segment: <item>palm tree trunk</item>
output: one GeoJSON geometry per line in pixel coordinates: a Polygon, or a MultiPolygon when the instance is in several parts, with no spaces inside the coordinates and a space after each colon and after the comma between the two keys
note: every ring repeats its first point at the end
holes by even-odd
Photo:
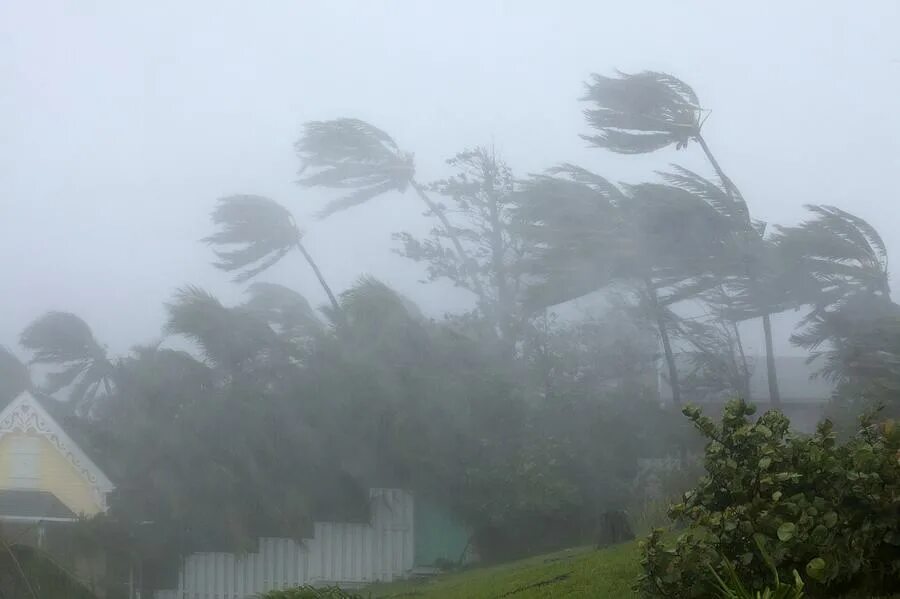
{"type": "Polygon", "coordinates": [[[735,342],[737,347],[740,360],[740,364],[742,369],[742,378],[744,398],[747,402],[752,401],[750,383],[750,372],[740,332],[737,321],[730,321],[735,337],[735,342]]]}
{"type": "Polygon", "coordinates": [[[773,345],[771,322],[770,314],[763,314],[762,319],[765,336],[766,362],[767,368],[767,376],[769,391],[770,401],[773,407],[780,410],[782,406],[778,385],[773,345]]]}
{"type": "Polygon", "coordinates": [[[667,365],[670,386],[672,390],[672,399],[675,406],[680,408],[682,404],[681,399],[680,386],[677,366],[673,351],[664,316],[661,311],[659,305],[655,287],[648,278],[645,282],[648,294],[663,347],[665,358],[667,365]]]}
{"type": "MultiPolygon", "coordinates": [[[[762,318],[766,344],[767,375],[770,399],[772,406],[780,409],[781,404],[776,371],[772,338],[770,314],[765,313],[762,318]]],[[[720,179],[725,190],[731,200],[736,202],[736,196],[739,192],[733,182],[727,177],[702,136],[698,134],[696,138],[710,163],[720,179]]],[[[752,272],[747,275],[753,278],[752,272]]]]}
{"type": "Polygon", "coordinates": [[[318,266],[312,257],[300,241],[297,241],[297,247],[313,271],[319,282],[326,294],[334,310],[336,317],[342,325],[346,323],[344,312],[318,266]]]}
{"type": "Polygon", "coordinates": [[[727,176],[712,153],[708,145],[702,135],[697,135],[696,138],[708,160],[720,179],[726,192],[732,201],[735,201],[737,195],[739,195],[739,192],[734,184],[727,176]]]}
{"type": "Polygon", "coordinates": [[[468,275],[473,286],[473,290],[479,298],[482,303],[486,302],[485,294],[481,283],[476,274],[469,271],[469,261],[466,253],[459,238],[456,234],[452,225],[447,218],[442,208],[432,201],[430,197],[426,194],[424,188],[418,183],[412,180],[411,185],[417,193],[421,200],[425,203],[429,210],[437,216],[453,245],[458,258],[464,270],[468,275]]]}

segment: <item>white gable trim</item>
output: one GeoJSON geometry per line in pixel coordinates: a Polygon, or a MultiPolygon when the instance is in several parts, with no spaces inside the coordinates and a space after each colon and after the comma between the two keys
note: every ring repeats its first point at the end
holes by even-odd
{"type": "Polygon", "coordinates": [[[87,455],[83,452],[33,396],[30,392],[25,391],[4,408],[0,414],[0,438],[10,433],[19,432],[34,432],[46,438],[90,485],[97,503],[105,511],[107,507],[106,495],[114,489],[114,485],[87,455]]]}

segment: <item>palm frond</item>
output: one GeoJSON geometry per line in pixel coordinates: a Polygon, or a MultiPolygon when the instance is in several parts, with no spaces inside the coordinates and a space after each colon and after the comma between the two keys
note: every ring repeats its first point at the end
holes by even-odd
{"type": "Polygon", "coordinates": [[[779,227],[775,239],[787,259],[800,263],[820,285],[823,296],[832,295],[831,301],[838,301],[842,295],[847,296],[863,291],[888,296],[890,291],[887,254],[885,244],[876,230],[863,219],[832,206],[811,206],[806,206],[816,217],[793,227],[779,227]]]}
{"type": "Polygon", "coordinates": [[[514,228],[533,245],[532,254],[522,267],[526,270],[526,302],[530,308],[551,306],[584,295],[608,284],[614,277],[614,272],[622,256],[630,255],[629,236],[623,234],[621,215],[616,206],[623,196],[621,191],[603,178],[570,165],[562,165],[551,172],[569,176],[534,175],[522,183],[519,190],[511,198],[514,228]]]}
{"type": "Polygon", "coordinates": [[[102,383],[105,388],[109,387],[114,367],[107,357],[105,350],[96,340],[88,325],[76,315],[64,312],[49,312],[32,323],[23,331],[20,340],[21,345],[33,352],[32,363],[51,364],[61,367],[61,370],[48,373],[42,386],[43,391],[51,394],[70,387],[69,399],[77,403],[82,404],[93,399],[97,389],[102,383]],[[89,397],[84,396],[90,388],[96,389],[89,397]]]}
{"type": "Polygon", "coordinates": [[[255,282],[248,287],[247,291],[251,298],[242,306],[246,309],[278,327],[282,333],[296,336],[310,334],[321,330],[321,323],[307,299],[294,290],[279,284],[263,282],[255,282]]]}
{"type": "Polygon", "coordinates": [[[651,152],[673,144],[680,149],[685,146],[690,138],[699,134],[700,128],[701,109],[695,92],[684,82],[668,74],[648,71],[635,74],[618,73],[618,77],[608,77],[596,74],[592,76],[582,100],[593,103],[594,107],[584,111],[588,124],[600,133],[596,135],[581,136],[593,145],[619,153],[632,154],[651,152]]]}
{"type": "Polygon", "coordinates": [[[690,170],[678,165],[672,165],[673,171],[660,173],[661,177],[669,184],[689,192],[707,203],[733,222],[736,227],[749,228],[751,224],[748,207],[742,196],[736,192],[729,193],[720,185],[690,170]]]}
{"type": "Polygon", "coordinates": [[[105,354],[94,337],[89,326],[80,318],[72,313],[51,311],[38,318],[23,331],[20,338],[21,345],[34,353],[30,363],[60,364],[94,359],[105,354]]]}
{"type": "Polygon", "coordinates": [[[358,205],[391,190],[404,191],[413,179],[415,171],[412,155],[401,151],[394,140],[385,132],[359,119],[343,118],[329,121],[315,121],[304,124],[302,137],[294,145],[301,162],[299,183],[307,187],[318,186],[341,189],[355,189],[352,193],[329,203],[319,214],[320,219],[337,212],[358,205]]]}
{"type": "Polygon", "coordinates": [[[266,197],[254,195],[235,195],[220,199],[211,216],[212,221],[219,229],[213,234],[203,239],[205,243],[220,248],[214,250],[220,261],[213,264],[218,268],[228,272],[239,271],[235,277],[236,281],[243,282],[264,271],[276,263],[298,244],[301,236],[290,212],[278,203],[266,197]],[[222,248],[236,246],[236,249],[227,250],[222,248]]]}
{"type": "Polygon", "coordinates": [[[424,317],[416,304],[378,279],[371,276],[361,276],[353,286],[341,294],[341,305],[351,322],[392,314],[402,315],[413,320],[423,320],[424,317]]]}

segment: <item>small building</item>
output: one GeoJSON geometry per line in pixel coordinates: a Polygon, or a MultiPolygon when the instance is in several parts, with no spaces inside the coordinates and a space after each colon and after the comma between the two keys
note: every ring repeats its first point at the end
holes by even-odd
{"type": "MultiPolygon", "coordinates": [[[[806,358],[801,356],[776,356],[775,363],[782,412],[790,419],[793,427],[800,432],[813,432],[817,424],[825,415],[825,409],[835,389],[828,380],[816,375],[816,366],[808,363],[806,358]]],[[[749,403],[757,405],[759,415],[771,408],[765,357],[751,357],[750,364],[749,397],[745,398],[749,403]]],[[[724,389],[719,393],[709,393],[701,397],[683,396],[683,403],[692,403],[704,408],[705,412],[714,417],[718,417],[724,402],[739,395],[732,390],[724,389]]],[[[665,364],[661,362],[659,370],[659,397],[664,404],[672,404],[672,393],[666,372],[665,364]]],[[[684,377],[691,371],[688,356],[678,354],[679,374],[684,377]]]]}
{"type": "Polygon", "coordinates": [[[54,400],[25,391],[0,410],[0,526],[4,535],[20,544],[30,545],[47,553],[70,568],[80,581],[89,587],[103,575],[104,559],[79,553],[73,555],[59,555],[54,548],[65,542],[67,528],[80,519],[91,517],[107,511],[107,500],[114,487],[107,477],[51,415],[54,400]]]}

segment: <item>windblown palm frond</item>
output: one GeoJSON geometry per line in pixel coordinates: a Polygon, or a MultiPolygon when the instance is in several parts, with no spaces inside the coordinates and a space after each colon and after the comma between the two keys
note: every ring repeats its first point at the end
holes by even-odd
{"type": "Polygon", "coordinates": [[[659,173],[668,184],[684,190],[707,203],[732,222],[737,231],[756,233],[750,229],[752,225],[747,205],[740,193],[727,191],[720,185],[690,170],[677,165],[672,165],[673,171],[659,173]]]}
{"type": "MultiPolygon", "coordinates": [[[[341,306],[348,326],[338,331],[346,342],[347,351],[363,356],[378,355],[378,361],[410,368],[422,358],[428,346],[426,339],[427,331],[425,318],[413,302],[376,278],[364,275],[353,286],[341,294],[341,306]]],[[[367,362],[372,357],[363,357],[367,362]]]]}
{"type": "Polygon", "coordinates": [[[219,227],[218,231],[202,240],[207,244],[220,247],[243,246],[232,250],[218,249],[214,250],[219,259],[215,266],[228,272],[239,271],[235,278],[236,282],[244,282],[275,264],[291,250],[298,247],[301,234],[290,212],[278,203],[266,197],[254,195],[235,195],[220,199],[211,216],[213,223],[219,227]]]}
{"type": "Polygon", "coordinates": [[[652,278],[658,288],[672,287],[673,299],[679,301],[698,294],[716,283],[716,279],[727,272],[729,258],[734,251],[733,229],[729,220],[701,198],[683,189],[669,185],[647,183],[627,187],[631,200],[624,205],[625,219],[631,229],[636,260],[629,268],[652,278]]]}
{"type": "Polygon", "coordinates": [[[31,363],[55,365],[63,369],[48,374],[42,387],[45,392],[54,393],[71,386],[70,399],[78,403],[91,402],[102,386],[107,393],[111,392],[113,366],[107,357],[105,350],[96,340],[88,325],[76,315],[65,312],[49,312],[33,322],[21,333],[20,342],[23,347],[33,352],[31,363]]]}
{"type": "Polygon", "coordinates": [[[31,377],[27,366],[22,362],[7,348],[0,346],[0,407],[4,406],[7,402],[13,399],[23,392],[31,387],[31,377]]]}
{"type": "Polygon", "coordinates": [[[624,196],[620,190],[607,180],[577,167],[564,165],[552,171],[569,176],[536,175],[525,181],[512,197],[515,229],[533,245],[533,255],[526,261],[527,281],[526,302],[530,308],[541,308],[561,303],[594,291],[608,284],[613,278],[619,257],[629,253],[629,238],[623,235],[622,216],[617,206],[624,196]]]}
{"type": "Polygon", "coordinates": [[[322,328],[322,324],[307,300],[302,295],[287,287],[278,284],[262,282],[255,282],[248,287],[247,291],[250,295],[250,299],[243,305],[244,308],[276,326],[280,333],[292,337],[304,337],[320,332],[322,328]]]}
{"type": "Polygon", "coordinates": [[[181,335],[193,341],[199,348],[208,362],[218,367],[235,372],[242,371],[267,355],[278,346],[274,333],[264,321],[244,309],[225,307],[215,296],[197,286],[187,286],[176,292],[174,301],[167,304],[168,317],[165,327],[165,333],[181,335]]]}
{"type": "Polygon", "coordinates": [[[833,381],[848,381],[853,379],[893,381],[900,388],[900,311],[900,307],[883,296],[866,293],[858,293],[844,299],[840,304],[823,309],[814,310],[802,320],[797,330],[791,337],[791,342],[810,351],[810,364],[820,358],[824,359],[819,373],[833,381]]]}
{"type": "Polygon", "coordinates": [[[359,119],[344,118],[328,121],[314,121],[305,124],[302,137],[294,145],[302,164],[299,183],[307,187],[318,186],[342,189],[354,189],[350,194],[329,203],[318,215],[323,218],[336,212],[362,204],[375,197],[391,190],[404,191],[413,179],[415,170],[412,154],[402,152],[389,134],[359,119]]]}
{"type": "Polygon", "coordinates": [[[819,298],[813,303],[820,308],[839,303],[846,297],[859,292],[871,293],[886,296],[890,294],[887,252],[884,242],[876,230],[863,219],[835,207],[808,205],[807,209],[815,215],[814,219],[806,221],[795,227],[782,227],[778,229],[778,241],[787,259],[798,261],[812,276],[819,285],[819,298]]]}
{"type": "Polygon", "coordinates": [[[700,133],[702,111],[696,93],[684,82],[668,74],[648,71],[635,74],[618,73],[619,77],[610,77],[594,74],[581,100],[591,102],[596,106],[583,111],[590,126],[599,131],[598,135],[581,135],[592,145],[625,154],[634,154],[651,152],[673,144],[679,149],[685,147],[690,139],[700,133]]]}
{"type": "Polygon", "coordinates": [[[365,320],[376,322],[386,319],[401,318],[417,321],[423,321],[424,317],[416,304],[381,281],[371,276],[364,276],[359,278],[352,287],[341,294],[341,305],[351,323],[358,323],[365,320]]]}

